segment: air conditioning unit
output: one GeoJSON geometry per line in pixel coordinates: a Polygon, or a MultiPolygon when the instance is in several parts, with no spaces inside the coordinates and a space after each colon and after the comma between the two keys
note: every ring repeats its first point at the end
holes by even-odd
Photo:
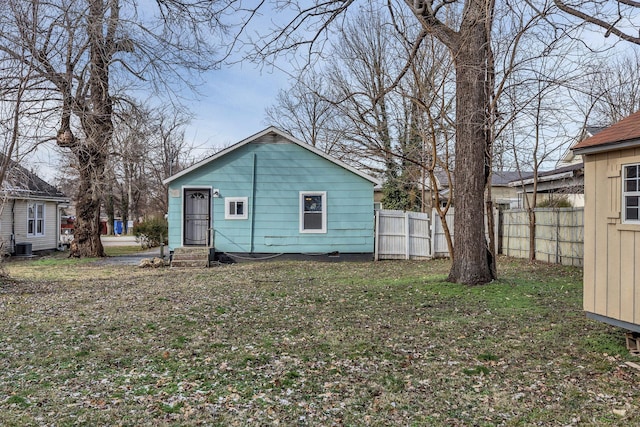
{"type": "Polygon", "coordinates": [[[32,256],[32,243],[26,242],[24,243],[16,243],[15,246],[15,256],[32,256]]]}

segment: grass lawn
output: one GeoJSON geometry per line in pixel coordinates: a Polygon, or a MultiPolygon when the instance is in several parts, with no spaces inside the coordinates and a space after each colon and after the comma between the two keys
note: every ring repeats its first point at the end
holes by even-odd
{"type": "Polygon", "coordinates": [[[449,266],[447,261],[354,263],[275,262],[221,266],[204,270],[138,269],[134,267],[97,266],[81,261],[61,259],[7,264],[14,281],[0,284],[0,425],[376,425],[431,426],[636,425],[640,416],[640,373],[623,362],[640,361],[625,349],[624,331],[585,318],[581,308],[581,270],[505,259],[499,260],[500,280],[487,286],[467,287],[444,283],[449,266]]]}

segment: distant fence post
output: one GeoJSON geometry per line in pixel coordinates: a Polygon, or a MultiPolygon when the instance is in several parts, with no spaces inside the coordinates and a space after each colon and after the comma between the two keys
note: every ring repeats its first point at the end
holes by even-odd
{"type": "Polygon", "coordinates": [[[405,211],[404,216],[404,229],[406,234],[405,235],[405,259],[409,260],[411,257],[411,245],[410,224],[409,213],[405,211]]]}
{"type": "Polygon", "coordinates": [[[375,214],[375,226],[374,247],[374,260],[377,261],[379,260],[379,250],[380,240],[379,236],[380,224],[380,211],[376,209],[375,214]]]}

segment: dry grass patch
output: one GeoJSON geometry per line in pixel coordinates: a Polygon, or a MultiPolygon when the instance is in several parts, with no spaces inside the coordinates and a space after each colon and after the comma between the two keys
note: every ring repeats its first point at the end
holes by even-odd
{"type": "Polygon", "coordinates": [[[8,266],[15,281],[0,286],[0,425],[160,425],[174,423],[185,425],[490,425],[618,425],[638,419],[639,373],[627,367],[623,331],[585,319],[581,306],[581,270],[545,265],[528,265],[520,261],[500,260],[501,281],[472,288],[444,283],[449,266],[445,261],[417,262],[337,263],[276,262],[232,265],[202,270],[142,270],[131,267],[98,267],[79,262],[8,266]]]}

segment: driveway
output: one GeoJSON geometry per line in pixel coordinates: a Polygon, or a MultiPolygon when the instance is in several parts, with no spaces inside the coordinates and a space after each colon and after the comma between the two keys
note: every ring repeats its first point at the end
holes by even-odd
{"type": "MultiPolygon", "coordinates": [[[[138,265],[142,259],[158,257],[160,256],[160,247],[153,248],[144,250],[142,249],[137,253],[118,256],[114,256],[103,258],[94,262],[95,265],[138,265]]],[[[140,245],[136,240],[135,236],[101,236],[102,243],[104,247],[125,246],[138,246],[140,245]]],[[[165,254],[168,254],[168,249],[165,245],[165,254]]]]}
{"type": "Polygon", "coordinates": [[[126,235],[121,236],[101,236],[101,239],[103,246],[137,246],[141,245],[136,241],[136,236],[126,235]]]}

